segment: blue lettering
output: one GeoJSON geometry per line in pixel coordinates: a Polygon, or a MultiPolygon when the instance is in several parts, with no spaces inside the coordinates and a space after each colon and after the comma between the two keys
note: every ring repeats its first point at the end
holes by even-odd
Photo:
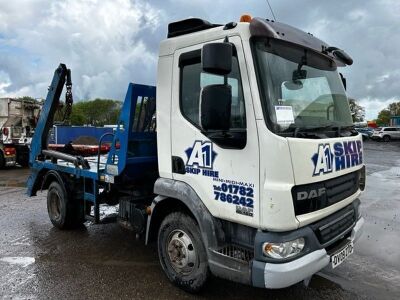
{"type": "Polygon", "coordinates": [[[220,176],[219,175],[218,171],[214,171],[205,169],[202,170],[202,175],[205,176],[212,177],[216,178],[220,176]]]}
{"type": "Polygon", "coordinates": [[[186,173],[196,174],[196,175],[200,173],[201,170],[197,168],[187,167],[186,168],[186,173]]]}
{"type": "Polygon", "coordinates": [[[355,166],[358,165],[359,158],[357,153],[355,153],[351,155],[351,166],[355,166]]]}
{"type": "Polygon", "coordinates": [[[345,156],[336,156],[335,159],[335,163],[336,171],[338,171],[346,168],[345,163],[345,156]]]}
{"type": "Polygon", "coordinates": [[[351,154],[355,152],[353,147],[354,145],[354,143],[350,141],[351,142],[343,142],[344,150],[345,154],[348,155],[346,154],[351,154]]]}
{"type": "Polygon", "coordinates": [[[346,168],[350,168],[351,166],[351,159],[350,155],[345,155],[346,163],[346,168]]]}
{"type": "Polygon", "coordinates": [[[334,144],[334,155],[337,156],[342,156],[343,154],[343,147],[342,143],[338,143],[340,142],[334,144]]]}
{"type": "Polygon", "coordinates": [[[356,141],[357,147],[357,151],[359,154],[362,150],[362,145],[361,141],[356,141]]]}
{"type": "Polygon", "coordinates": [[[333,144],[333,153],[329,150],[329,144],[323,145],[319,145],[318,152],[313,155],[312,160],[314,163],[314,176],[320,174],[321,172],[325,174],[328,170],[332,170],[332,164],[334,158],[334,170],[338,171],[353,167],[358,165],[363,164],[363,148],[362,142],[357,140],[358,141],[349,141],[337,142],[333,144]],[[330,158],[332,154],[334,157],[330,158]]]}

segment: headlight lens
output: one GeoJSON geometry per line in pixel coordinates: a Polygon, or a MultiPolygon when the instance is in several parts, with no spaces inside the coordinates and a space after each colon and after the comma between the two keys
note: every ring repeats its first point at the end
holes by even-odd
{"type": "Polygon", "coordinates": [[[305,242],[304,238],[299,238],[292,241],[285,242],[281,243],[265,242],[262,247],[263,254],[268,257],[276,259],[284,259],[289,258],[295,256],[301,252],[304,248],[305,244],[305,242]]]}

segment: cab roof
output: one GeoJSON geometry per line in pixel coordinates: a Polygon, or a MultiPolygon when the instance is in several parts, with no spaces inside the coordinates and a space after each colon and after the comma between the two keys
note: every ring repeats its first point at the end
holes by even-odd
{"type": "Polygon", "coordinates": [[[337,66],[343,66],[346,64],[335,55],[335,50],[341,50],[335,47],[332,47],[323,41],[315,37],[311,33],[307,33],[299,29],[286,24],[272,20],[260,18],[252,18],[250,22],[229,23],[224,26],[220,24],[214,24],[202,19],[196,18],[192,18],[170,23],[168,26],[168,39],[162,42],[160,48],[160,56],[172,54],[177,49],[222,38],[226,36],[240,35],[243,41],[252,37],[264,37],[281,40],[307,48],[325,55],[336,62],[337,66]]]}

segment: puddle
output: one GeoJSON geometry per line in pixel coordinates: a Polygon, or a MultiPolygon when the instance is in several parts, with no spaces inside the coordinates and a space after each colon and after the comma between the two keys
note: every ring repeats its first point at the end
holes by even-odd
{"type": "Polygon", "coordinates": [[[8,263],[14,265],[19,265],[23,267],[26,267],[34,263],[35,262],[35,258],[31,257],[2,257],[1,259],[0,257],[0,261],[8,263]]]}

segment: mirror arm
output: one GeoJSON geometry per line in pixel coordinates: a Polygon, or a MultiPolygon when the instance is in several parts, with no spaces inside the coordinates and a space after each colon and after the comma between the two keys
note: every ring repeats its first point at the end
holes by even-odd
{"type": "MultiPolygon", "coordinates": [[[[228,83],[228,77],[226,73],[224,76],[224,85],[226,85],[227,87],[228,83]]],[[[224,40],[223,42],[225,43],[229,43],[229,39],[228,36],[225,36],[224,40]]]]}
{"type": "Polygon", "coordinates": [[[339,74],[341,78],[342,83],[344,87],[345,91],[347,91],[347,89],[346,78],[342,75],[344,74],[340,73],[339,74]]]}

